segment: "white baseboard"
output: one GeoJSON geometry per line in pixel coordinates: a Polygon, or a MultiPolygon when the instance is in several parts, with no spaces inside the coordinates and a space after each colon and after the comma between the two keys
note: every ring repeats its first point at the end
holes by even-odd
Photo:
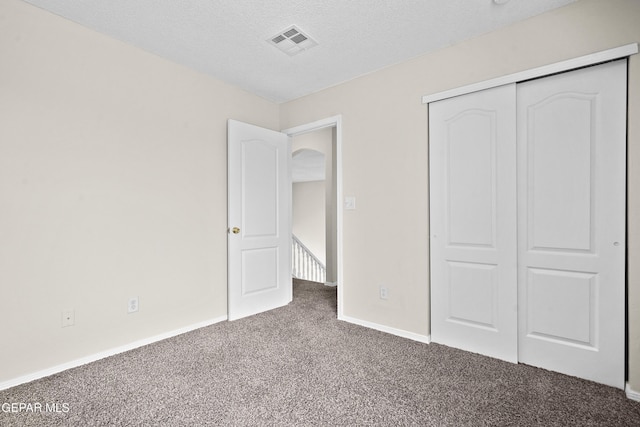
{"type": "Polygon", "coordinates": [[[625,385],[625,392],[628,399],[636,401],[640,401],[640,392],[632,390],[628,382],[625,385]]]}
{"type": "Polygon", "coordinates": [[[227,315],[190,325],[150,337],[135,341],[131,343],[104,351],[45,369],[22,376],[6,381],[0,383],[0,390],[7,389],[25,383],[49,376],[60,372],[80,366],[108,357],[156,342],[221,322],[227,320],[227,315]]]}
{"type": "Polygon", "coordinates": [[[387,333],[409,339],[423,343],[430,344],[430,335],[423,335],[383,325],[378,324],[371,322],[346,316],[339,316],[338,319],[343,321],[387,333]]]}
{"type": "Polygon", "coordinates": [[[335,287],[337,286],[337,282],[325,282],[324,285],[327,286],[331,287],[335,287]]]}

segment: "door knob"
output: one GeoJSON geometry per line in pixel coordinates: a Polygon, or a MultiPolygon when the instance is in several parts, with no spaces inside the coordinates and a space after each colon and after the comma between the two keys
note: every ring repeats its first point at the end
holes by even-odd
{"type": "Polygon", "coordinates": [[[232,233],[234,234],[238,234],[240,231],[241,230],[237,227],[233,227],[232,229],[232,233]]]}

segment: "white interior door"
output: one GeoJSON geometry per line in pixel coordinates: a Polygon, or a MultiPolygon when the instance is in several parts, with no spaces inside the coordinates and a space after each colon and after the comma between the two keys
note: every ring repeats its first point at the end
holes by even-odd
{"type": "Polygon", "coordinates": [[[516,206],[515,84],[511,84],[433,103],[429,105],[430,159],[431,305],[431,335],[432,341],[513,362],[517,362],[517,275],[516,206]]]}
{"type": "Polygon", "coordinates": [[[622,388],[624,380],[625,282],[625,187],[626,113],[626,59],[529,82],[518,85],[518,146],[519,242],[518,257],[519,283],[519,361],[622,388]]]}
{"type": "Polygon", "coordinates": [[[291,142],[289,137],[285,134],[229,119],[228,127],[228,318],[233,320],[286,305],[292,300],[291,261],[291,142]]]}

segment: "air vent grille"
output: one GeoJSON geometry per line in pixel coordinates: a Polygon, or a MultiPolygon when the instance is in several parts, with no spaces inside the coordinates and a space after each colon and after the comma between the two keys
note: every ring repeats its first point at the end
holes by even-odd
{"type": "Polygon", "coordinates": [[[294,36],[289,39],[293,41],[297,44],[299,44],[307,40],[307,39],[308,38],[301,34],[298,34],[294,36]]]}
{"type": "Polygon", "coordinates": [[[306,34],[303,33],[300,29],[295,26],[292,26],[267,39],[268,42],[287,54],[291,56],[296,55],[318,44],[306,34]]]}

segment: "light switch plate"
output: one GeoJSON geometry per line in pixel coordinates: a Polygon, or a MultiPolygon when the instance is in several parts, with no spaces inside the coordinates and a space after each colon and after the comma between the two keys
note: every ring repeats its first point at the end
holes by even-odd
{"type": "Polygon", "coordinates": [[[344,205],[346,210],[355,210],[356,208],[356,202],[355,197],[351,196],[347,196],[349,197],[345,197],[344,201],[344,205]]]}

